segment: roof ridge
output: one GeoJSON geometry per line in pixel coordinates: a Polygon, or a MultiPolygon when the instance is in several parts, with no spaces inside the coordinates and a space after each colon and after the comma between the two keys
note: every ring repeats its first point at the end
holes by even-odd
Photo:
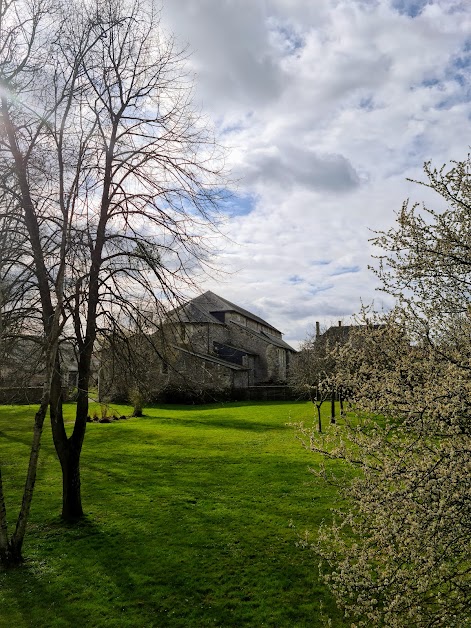
{"type": "Polygon", "coordinates": [[[265,332],[256,330],[245,326],[235,321],[230,321],[231,324],[237,326],[258,337],[262,337],[262,339],[273,344],[282,348],[286,348],[296,353],[298,352],[283,339],[278,337],[269,335],[265,332]]]}
{"type": "Polygon", "coordinates": [[[276,328],[265,320],[253,313],[224,298],[209,290],[199,296],[211,295],[222,301],[234,311],[240,313],[249,318],[263,324],[269,328],[272,329],[281,334],[281,331],[276,328]]]}

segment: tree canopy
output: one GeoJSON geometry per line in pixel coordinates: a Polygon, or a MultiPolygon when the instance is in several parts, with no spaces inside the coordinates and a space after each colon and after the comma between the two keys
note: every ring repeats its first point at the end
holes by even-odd
{"type": "Polygon", "coordinates": [[[349,506],[341,511],[336,524],[322,527],[316,547],[326,561],[325,575],[341,606],[357,625],[462,627],[471,621],[471,585],[469,557],[471,553],[471,316],[469,288],[471,284],[470,222],[471,218],[470,159],[437,170],[426,164],[427,185],[448,203],[437,210],[406,202],[397,217],[396,227],[376,235],[373,241],[383,249],[376,271],[385,291],[396,298],[396,308],[387,314],[363,312],[356,328],[338,354],[338,381],[349,386],[352,396],[351,413],[342,426],[332,426],[324,438],[303,427],[306,446],[330,458],[346,460],[358,468],[353,480],[342,487],[349,506]]]}
{"type": "Polygon", "coordinates": [[[185,69],[186,53],[160,28],[158,11],[146,0],[99,0],[95,2],[53,2],[49,0],[13,0],[0,5],[0,199],[4,215],[13,205],[24,241],[24,256],[13,259],[9,274],[22,281],[24,334],[31,332],[31,320],[37,321],[44,362],[51,363],[50,381],[45,388],[42,407],[49,406],[55,446],[63,472],[63,516],[72,520],[82,515],[79,461],[85,434],[93,355],[97,340],[137,324],[152,325],[143,314],[143,302],[154,312],[179,299],[183,289],[194,285],[199,272],[204,270],[210,255],[208,234],[217,230],[216,209],[224,189],[223,158],[210,129],[192,101],[192,78],[185,69]],[[73,432],[67,435],[62,415],[61,344],[65,342],[74,348],[78,371],[77,411],[73,432]]]}

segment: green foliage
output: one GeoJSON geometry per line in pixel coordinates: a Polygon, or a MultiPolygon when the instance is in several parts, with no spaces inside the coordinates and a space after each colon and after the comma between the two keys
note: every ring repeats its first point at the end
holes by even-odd
{"type": "MultiPolygon", "coordinates": [[[[344,625],[330,595],[312,567],[312,554],[297,547],[297,530],[316,529],[327,518],[337,498],[336,490],[323,484],[307,471],[321,460],[300,448],[289,422],[313,421],[312,403],[274,403],[233,403],[209,406],[159,406],[146,409],[146,418],[88,425],[83,460],[83,498],[89,515],[83,524],[68,527],[57,516],[61,506],[60,469],[56,461],[49,428],[45,430],[30,530],[25,545],[26,564],[19,569],[0,574],[0,627],[103,627],[228,626],[327,627],[330,615],[336,628],[344,625]]],[[[2,406],[0,412],[1,459],[9,511],[15,510],[21,495],[25,462],[29,452],[33,407],[2,406]]],[[[130,407],[110,405],[110,414],[131,414],[130,407]]],[[[66,429],[73,429],[73,406],[66,406],[66,429]]],[[[97,403],[90,411],[101,411],[97,403]]],[[[333,472],[342,464],[333,463],[333,472]]]]}

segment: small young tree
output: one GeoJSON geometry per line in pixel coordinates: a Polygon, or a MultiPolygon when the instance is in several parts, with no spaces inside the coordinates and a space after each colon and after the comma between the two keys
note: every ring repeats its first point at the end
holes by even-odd
{"type": "Polygon", "coordinates": [[[320,328],[316,327],[316,333],[308,336],[302,345],[300,351],[296,356],[291,371],[290,384],[300,395],[308,398],[316,407],[318,426],[318,431],[322,433],[321,408],[326,400],[331,399],[331,423],[335,423],[335,401],[337,397],[341,405],[341,411],[343,415],[344,402],[348,386],[337,377],[337,367],[340,349],[348,339],[350,331],[350,326],[342,326],[340,321],[338,327],[331,327],[320,333],[320,328]]]}
{"type": "Polygon", "coordinates": [[[60,314],[57,307],[53,310],[47,336],[41,335],[41,326],[36,314],[38,304],[30,290],[33,279],[29,263],[30,259],[25,226],[21,219],[15,199],[9,195],[0,193],[0,382],[5,381],[10,385],[15,380],[25,383],[17,374],[27,372],[26,364],[30,364],[30,370],[35,364],[40,363],[44,381],[43,391],[39,407],[34,417],[32,442],[21,504],[13,532],[9,530],[6,501],[3,488],[2,469],[3,461],[0,457],[0,565],[9,567],[22,562],[22,549],[34,490],[42,432],[50,397],[50,390],[53,373],[53,367],[58,350],[60,333],[60,314]],[[33,346],[35,355],[31,356],[33,346]]]}
{"type": "Polygon", "coordinates": [[[397,299],[398,306],[391,314],[376,317],[375,324],[358,327],[341,351],[339,378],[350,386],[355,417],[344,427],[335,427],[322,441],[313,431],[304,430],[306,446],[329,457],[346,460],[358,467],[359,474],[343,488],[349,505],[335,525],[322,528],[317,548],[330,565],[326,577],[340,604],[358,625],[462,627],[471,623],[471,575],[469,557],[471,553],[471,315],[469,305],[471,278],[471,164],[468,160],[437,171],[426,164],[427,185],[447,202],[448,207],[439,211],[405,204],[393,229],[374,238],[384,251],[377,272],[386,291],[397,299]]]}
{"type": "Polygon", "coordinates": [[[320,335],[316,333],[316,335],[310,335],[303,343],[292,364],[290,375],[290,385],[301,397],[308,398],[316,408],[318,433],[322,432],[321,410],[323,403],[333,395],[334,386],[333,381],[335,366],[335,354],[336,344],[331,342],[331,339],[324,334],[320,335]]]}

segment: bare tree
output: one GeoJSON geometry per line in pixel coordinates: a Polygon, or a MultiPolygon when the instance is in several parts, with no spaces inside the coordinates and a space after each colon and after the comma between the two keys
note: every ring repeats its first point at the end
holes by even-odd
{"type": "Polygon", "coordinates": [[[336,525],[322,528],[317,548],[331,565],[326,576],[339,602],[359,625],[460,627],[471,622],[470,540],[471,536],[471,322],[469,304],[471,280],[471,242],[470,161],[464,161],[438,171],[426,164],[427,185],[447,202],[447,208],[438,211],[406,203],[398,216],[396,227],[374,239],[384,249],[377,272],[386,291],[397,298],[397,309],[374,320],[381,325],[359,327],[342,351],[340,377],[351,386],[355,417],[320,440],[314,432],[304,429],[306,445],[330,458],[347,460],[359,468],[355,478],[343,488],[349,504],[336,525]]]}
{"type": "Polygon", "coordinates": [[[4,387],[5,399],[13,401],[19,397],[25,399],[28,395],[21,395],[19,391],[20,387],[27,387],[37,377],[43,377],[44,363],[42,352],[42,330],[41,321],[37,314],[38,308],[37,296],[31,288],[35,282],[31,267],[31,257],[28,246],[28,237],[19,211],[17,197],[8,193],[2,193],[6,186],[0,186],[0,388],[4,387]]]}
{"type": "Polygon", "coordinates": [[[53,436],[63,475],[63,518],[72,519],[82,516],[79,463],[85,434],[93,354],[97,336],[102,338],[118,325],[120,317],[135,318],[144,292],[159,309],[164,301],[178,301],[183,289],[192,284],[208,258],[207,231],[216,229],[214,214],[225,182],[221,177],[222,160],[210,130],[191,102],[191,80],[185,72],[185,52],[177,49],[172,38],[165,35],[159,27],[159,17],[150,2],[135,0],[48,4],[48,0],[14,0],[2,7],[4,12],[0,59],[1,169],[13,171],[21,215],[27,231],[35,282],[32,291],[37,294],[45,338],[56,330],[74,346],[78,365],[78,388],[75,423],[71,435],[67,435],[63,421],[60,353],[55,350],[49,401],[53,436]]]}
{"type": "Polygon", "coordinates": [[[18,210],[17,196],[8,192],[2,194],[4,187],[0,190],[0,382],[16,386],[39,369],[44,381],[40,405],[34,419],[33,436],[22,501],[13,533],[9,534],[6,506],[3,488],[2,476],[0,467],[0,564],[8,566],[14,565],[22,561],[22,549],[34,488],[42,430],[49,403],[53,369],[59,344],[60,328],[59,312],[56,307],[52,312],[53,318],[48,328],[48,336],[44,334],[36,314],[38,304],[34,288],[34,274],[31,268],[31,255],[28,246],[28,237],[21,214],[18,210]]]}
{"type": "Polygon", "coordinates": [[[43,7],[38,5],[34,10],[35,18],[21,10],[25,7],[3,2],[0,6],[0,100],[1,104],[0,123],[2,149],[10,141],[12,150],[8,157],[1,151],[0,190],[1,264],[1,297],[0,308],[2,353],[11,353],[11,340],[31,329],[37,320],[34,306],[40,305],[42,328],[39,340],[42,349],[44,372],[44,386],[40,405],[34,420],[33,437],[22,502],[13,533],[9,534],[6,508],[0,469],[0,562],[5,565],[17,564],[22,558],[22,549],[34,488],[42,430],[50,398],[50,392],[61,327],[59,302],[53,304],[46,290],[32,288],[35,282],[37,287],[46,275],[41,251],[35,252],[30,245],[37,235],[31,218],[33,209],[24,170],[19,156],[21,149],[11,133],[11,125],[4,107],[14,94],[14,88],[21,84],[19,77],[28,64],[33,54],[35,35],[40,18],[43,14],[43,7]]]}

